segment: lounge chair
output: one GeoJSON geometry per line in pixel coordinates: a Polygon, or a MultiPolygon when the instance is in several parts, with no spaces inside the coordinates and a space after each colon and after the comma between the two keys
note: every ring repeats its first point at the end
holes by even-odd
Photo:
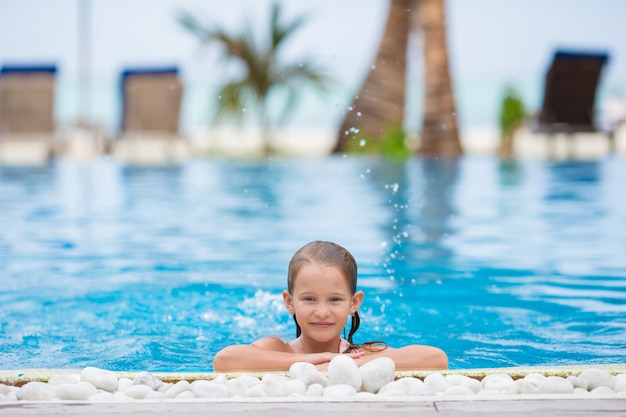
{"type": "Polygon", "coordinates": [[[592,132],[597,131],[595,121],[595,100],[601,72],[608,59],[608,55],[604,53],[587,53],[556,51],[552,63],[546,77],[543,104],[538,121],[538,130],[549,132],[592,132]]]}
{"type": "Polygon", "coordinates": [[[596,94],[602,71],[608,60],[608,54],[558,50],[555,54],[545,77],[544,96],[541,110],[530,129],[522,129],[522,133],[516,136],[515,142],[525,141],[527,145],[530,141],[541,142],[545,148],[541,153],[560,158],[594,158],[601,157],[612,149],[610,135],[597,129],[595,117],[596,107],[596,94]]]}
{"type": "Polygon", "coordinates": [[[173,67],[166,68],[150,68],[128,69],[122,72],[121,78],[122,106],[121,124],[119,138],[114,145],[113,154],[123,161],[133,163],[164,163],[177,162],[186,157],[188,153],[188,147],[186,141],[179,135],[179,123],[183,85],[179,78],[177,68],[173,67]]]}
{"type": "Polygon", "coordinates": [[[35,66],[13,65],[5,65],[0,68],[0,162],[11,164],[37,164],[47,162],[52,155],[54,148],[54,135],[55,131],[54,112],[55,83],[57,69],[55,65],[35,66]]]}

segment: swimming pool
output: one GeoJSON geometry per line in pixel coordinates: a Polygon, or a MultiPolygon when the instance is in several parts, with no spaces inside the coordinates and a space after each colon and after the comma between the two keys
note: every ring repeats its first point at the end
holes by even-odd
{"type": "Polygon", "coordinates": [[[626,359],[626,172],[626,160],[612,157],[598,162],[501,161],[491,157],[465,157],[456,162],[414,159],[403,163],[352,157],[256,161],[195,159],[174,168],[125,167],[105,158],[86,164],[62,159],[44,167],[0,167],[0,369],[100,367],[113,370],[210,371],[213,355],[228,343],[248,343],[268,333],[291,338],[296,331],[281,302],[288,262],[294,251],[312,239],[333,240],[351,250],[359,264],[359,286],[366,294],[357,341],[383,338],[389,344],[423,343],[437,345],[448,352],[452,369],[484,367],[624,363],[626,359]]]}

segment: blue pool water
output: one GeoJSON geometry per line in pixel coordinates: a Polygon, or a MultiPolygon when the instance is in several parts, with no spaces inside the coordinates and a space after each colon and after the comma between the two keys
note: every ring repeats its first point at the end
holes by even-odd
{"type": "Polygon", "coordinates": [[[115,370],[210,371],[214,354],[229,343],[248,343],[269,333],[291,339],[296,332],[279,295],[285,286],[287,264],[293,252],[309,240],[333,240],[349,248],[359,263],[359,286],[366,294],[357,342],[383,338],[391,347],[416,342],[441,346],[449,355],[451,368],[617,363],[626,361],[626,159],[611,158],[597,162],[500,161],[492,158],[466,157],[456,162],[414,159],[402,164],[347,156],[312,160],[231,161],[200,158],[172,168],[123,167],[108,158],[85,164],[62,159],[42,168],[0,167],[0,369],[101,367],[115,370]]]}

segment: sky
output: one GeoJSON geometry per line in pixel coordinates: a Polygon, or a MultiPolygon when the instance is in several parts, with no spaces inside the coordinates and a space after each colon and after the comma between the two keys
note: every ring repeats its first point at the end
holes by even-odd
{"type": "MultiPolygon", "coordinates": [[[[265,25],[272,0],[0,0],[0,65],[16,63],[54,63],[58,64],[57,119],[70,122],[80,112],[112,129],[119,117],[118,85],[120,72],[127,67],[177,65],[186,86],[183,122],[185,129],[191,130],[207,125],[215,86],[228,75],[215,50],[202,45],[176,22],[178,10],[189,10],[207,22],[215,22],[235,32],[248,21],[260,31],[265,25]],[[87,105],[82,107],[78,84],[81,68],[88,68],[90,92],[87,105]],[[86,33],[90,52],[86,61],[79,60],[79,33],[86,33]],[[81,31],[80,8],[87,11],[87,31],[81,31]]],[[[626,21],[626,0],[446,0],[447,24],[451,71],[454,79],[458,111],[462,126],[494,125],[502,92],[508,84],[518,89],[530,110],[537,110],[541,99],[543,80],[554,51],[558,48],[609,52],[610,60],[602,76],[602,96],[615,93],[626,96],[626,21]]],[[[295,124],[332,126],[340,123],[343,113],[371,64],[385,20],[388,0],[282,0],[288,18],[306,13],[309,20],[287,47],[286,58],[292,60],[310,57],[331,73],[340,86],[327,96],[307,92],[295,117],[295,124]]],[[[422,65],[419,35],[415,35],[411,58],[408,118],[416,127],[419,123],[422,65]]]]}

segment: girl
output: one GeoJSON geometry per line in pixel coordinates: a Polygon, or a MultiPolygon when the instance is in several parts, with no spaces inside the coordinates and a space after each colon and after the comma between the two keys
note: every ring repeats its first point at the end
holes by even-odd
{"type": "Polygon", "coordinates": [[[438,348],[422,345],[411,345],[395,349],[386,346],[381,342],[371,342],[360,345],[354,343],[352,339],[360,324],[358,311],[365,293],[356,290],[357,266],[352,255],[343,247],[331,242],[315,241],[306,245],[296,252],[289,264],[288,277],[288,289],[283,292],[284,305],[294,318],[296,326],[296,339],[286,342],[276,337],[265,337],[249,345],[235,345],[226,347],[215,356],[213,366],[215,372],[288,370],[294,362],[309,362],[316,365],[318,369],[325,370],[333,357],[340,354],[346,354],[353,358],[359,365],[381,356],[388,357],[395,361],[397,370],[446,369],[448,365],[447,355],[438,348]],[[351,327],[347,340],[340,337],[349,317],[351,318],[351,327]]]}

